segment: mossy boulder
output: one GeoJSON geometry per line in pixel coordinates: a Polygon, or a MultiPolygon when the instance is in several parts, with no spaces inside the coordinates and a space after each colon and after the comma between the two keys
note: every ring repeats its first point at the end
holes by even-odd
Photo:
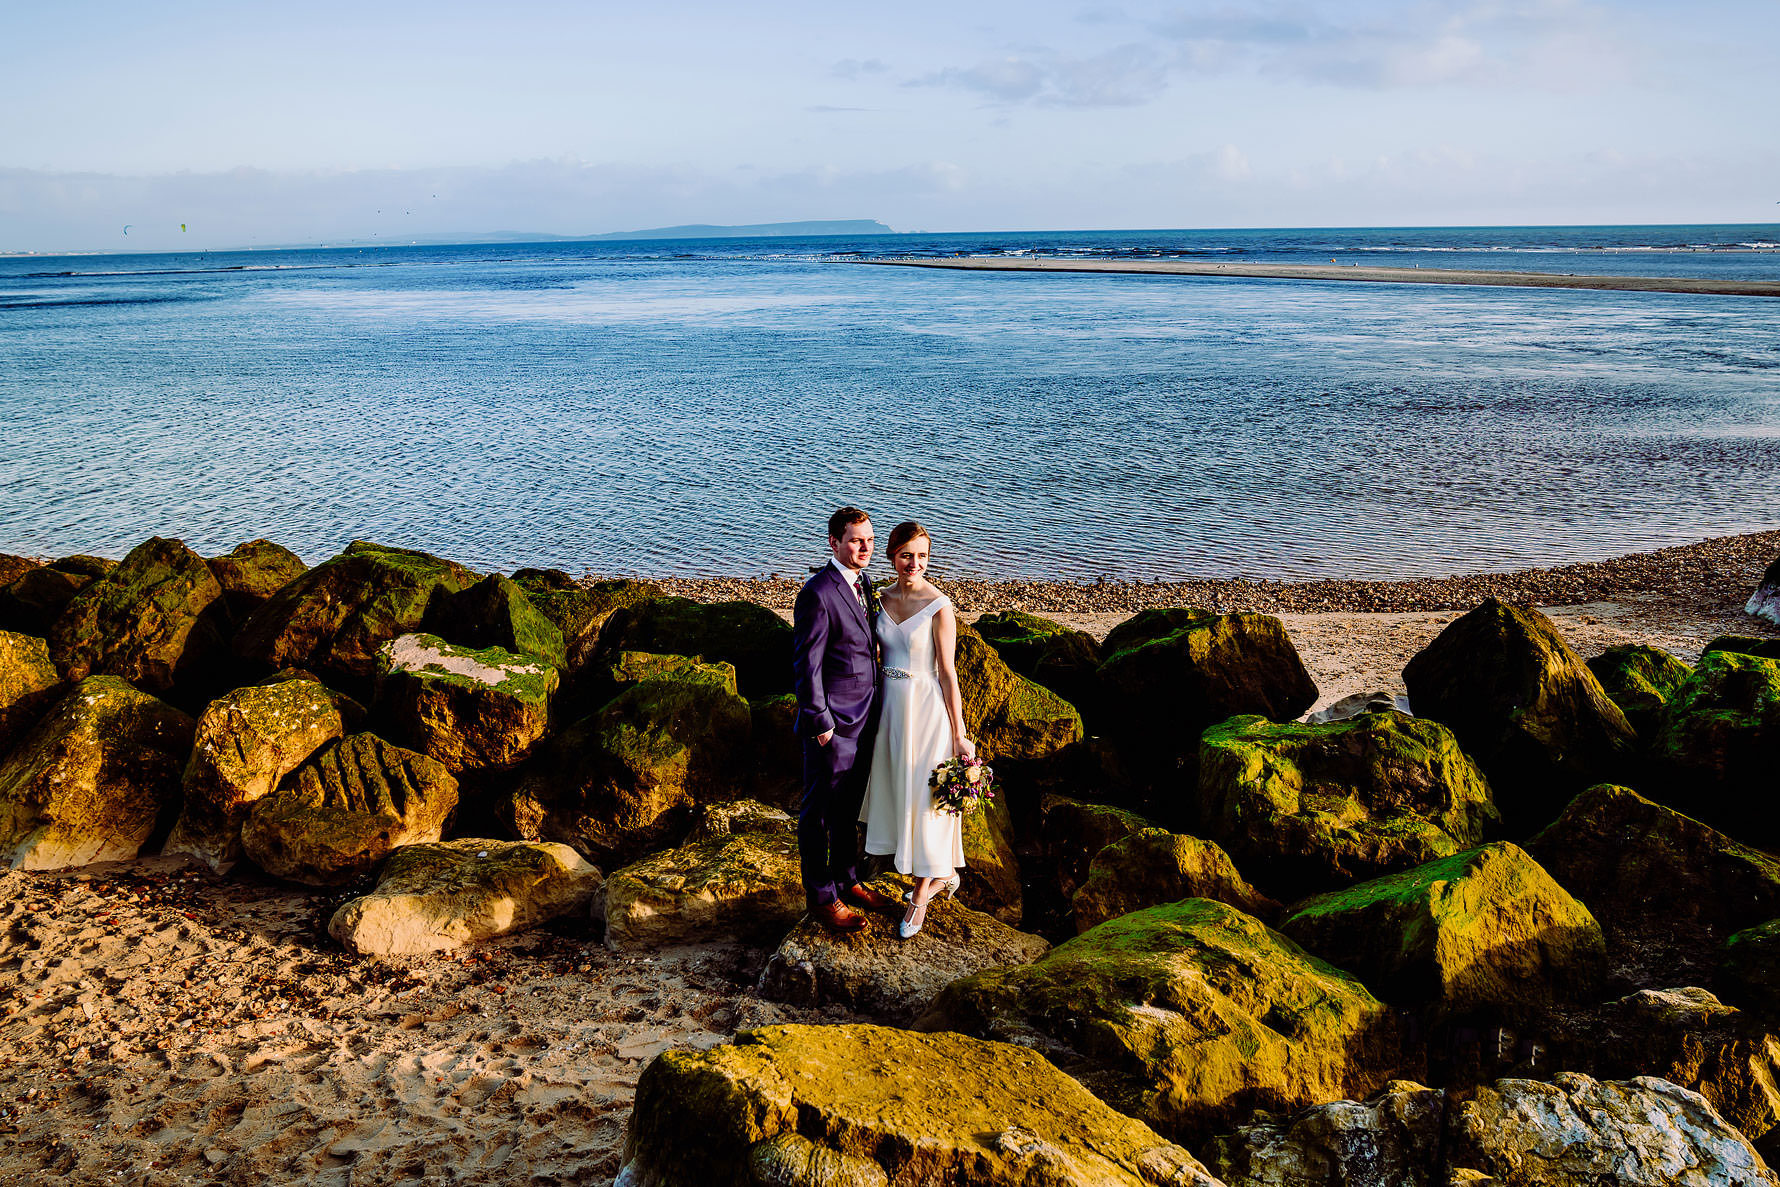
{"type": "Polygon", "coordinates": [[[534,656],[557,668],[567,667],[567,647],[562,630],[534,606],[525,589],[505,576],[495,574],[486,577],[467,588],[444,596],[428,621],[428,630],[457,646],[473,650],[497,647],[512,653],[534,656]]]}
{"type": "Polygon", "coordinates": [[[1720,982],[1726,999],[1734,1005],[1760,1014],[1768,1020],[1780,1021],[1780,918],[1733,933],[1725,942],[1720,972],[1720,982]]]}
{"type": "Polygon", "coordinates": [[[753,778],[751,794],[756,798],[794,811],[800,805],[802,794],[802,743],[796,732],[797,706],[795,694],[784,694],[774,697],[749,700],[752,730],[753,778]]]}
{"type": "Polygon", "coordinates": [[[43,639],[0,630],[0,754],[43,715],[65,685],[51,657],[47,642],[43,639]]]}
{"type": "Polygon", "coordinates": [[[1023,901],[1021,868],[1016,849],[1014,819],[1006,797],[998,796],[986,802],[979,810],[961,818],[961,835],[965,864],[959,873],[963,882],[960,891],[963,901],[1011,926],[1019,927],[1023,917],[1023,901]]]}
{"type": "Polygon", "coordinates": [[[616,1187],[888,1187],[892,1184],[945,1184],[952,1187],[1154,1187],[1220,1187],[1185,1150],[1166,1142],[1143,1124],[1115,1112],[1030,1050],[948,1034],[921,1035],[865,1023],[828,1026],[776,1026],[740,1032],[733,1043],[706,1050],[674,1049],[655,1058],[639,1079],[616,1187]]]}
{"type": "Polygon", "coordinates": [[[202,558],[178,540],[155,537],[134,548],[118,565],[81,587],[54,624],[49,639],[52,657],[72,681],[96,674],[119,676],[154,695],[201,685],[215,678],[226,651],[217,623],[222,587],[202,558]]]}
{"type": "Polygon", "coordinates": [[[1261,919],[1275,919],[1281,906],[1246,883],[1227,854],[1214,842],[1153,828],[1141,830],[1105,846],[1092,860],[1089,875],[1071,901],[1077,932],[1084,932],[1108,920],[1134,911],[1191,898],[1215,899],[1261,919]]]}
{"type": "Polygon", "coordinates": [[[34,558],[11,554],[0,553],[0,591],[28,571],[41,567],[43,562],[34,558]]]}
{"type": "MultiPolygon", "coordinates": [[[[926,1010],[946,985],[971,974],[1029,963],[1050,948],[1047,940],[1015,929],[943,895],[930,903],[921,932],[906,942],[898,937],[901,910],[866,913],[866,929],[838,935],[807,916],[778,945],[761,975],[757,990],[769,999],[807,1006],[834,1005],[902,1025],[926,1010]]],[[[900,902],[913,879],[892,875],[873,881],[874,888],[900,902]]]]}
{"type": "Polygon", "coordinates": [[[736,692],[737,676],[733,665],[725,663],[706,663],[694,657],[633,651],[621,651],[610,657],[609,662],[599,674],[610,695],[615,695],[637,684],[654,679],[686,680],[718,684],[732,692],[736,692]]]}
{"type": "Polygon", "coordinates": [[[750,602],[701,603],[673,596],[640,600],[616,609],[604,623],[592,663],[607,666],[624,650],[700,657],[705,661],[728,663],[735,668],[740,694],[749,697],[769,696],[792,691],[792,628],[774,612],[750,602]]]}
{"type": "Polygon", "coordinates": [[[707,941],[778,939],[804,915],[806,904],[801,881],[795,825],[786,814],[755,804],[756,813],[723,815],[723,832],[697,838],[679,847],[651,855],[611,873],[594,905],[595,915],[605,921],[605,945],[614,951],[631,951],[707,941]]]}
{"type": "Polygon", "coordinates": [[[224,605],[229,622],[242,624],[275,594],[307,571],[307,565],[293,552],[269,540],[257,539],[238,546],[227,555],[209,558],[206,563],[221,586],[224,605]]]}
{"type": "Polygon", "coordinates": [[[1083,740],[1084,730],[1079,712],[1056,694],[1015,673],[980,635],[967,625],[959,623],[955,651],[955,669],[959,682],[967,730],[985,761],[1003,764],[1002,778],[1021,769],[1036,774],[1083,740]]]}
{"type": "Polygon", "coordinates": [[[452,645],[436,635],[402,635],[380,649],[386,666],[378,683],[377,706],[390,723],[393,738],[434,758],[453,771],[511,769],[519,764],[548,730],[551,699],[561,680],[557,668],[539,656],[516,654],[496,645],[478,649],[452,645]]]}
{"type": "Polygon", "coordinates": [[[1620,777],[1634,760],[1635,735],[1624,714],[1546,616],[1534,609],[1490,599],[1450,624],[1404,668],[1404,679],[1414,713],[1446,724],[1496,787],[1497,805],[1512,832],[1527,833],[1548,823],[1563,798],[1591,784],[1620,777]]]}
{"type": "Polygon", "coordinates": [[[1745,608],[1745,612],[1752,616],[1780,625],[1780,558],[1776,558],[1767,568],[1745,608]]]}
{"type": "Polygon", "coordinates": [[[1072,897],[1089,876],[1093,859],[1107,846],[1132,835],[1156,827],[1153,821],[1137,813],[1114,805],[1084,801],[1050,793],[1041,802],[1041,829],[1044,854],[1052,863],[1059,890],[1066,899],[1072,897]]]}
{"type": "Polygon", "coordinates": [[[574,673],[588,662],[596,649],[600,632],[604,624],[617,609],[649,599],[666,596],[662,590],[652,583],[623,579],[578,582],[564,571],[552,569],[522,569],[513,575],[512,581],[526,592],[533,606],[561,632],[565,641],[567,669],[574,673]]]}
{"type": "Polygon", "coordinates": [[[346,902],[330,918],[328,932],[350,952],[379,956],[444,951],[527,930],[555,918],[585,912],[601,884],[600,873],[569,846],[471,838],[442,842],[407,844],[391,854],[372,893],[346,902]]]}
{"type": "Polygon", "coordinates": [[[252,805],[273,792],[281,781],[324,745],[344,736],[356,716],[354,705],[317,682],[294,673],[280,673],[280,677],[263,684],[236,689],[210,702],[198,719],[194,744],[183,775],[183,805],[163,852],[193,856],[218,873],[225,873],[241,859],[241,825],[252,805]]]}
{"type": "Polygon", "coordinates": [[[448,595],[468,587],[477,579],[465,568],[429,554],[358,541],[337,556],[316,566],[282,588],[246,621],[234,639],[234,650],[242,659],[274,669],[295,667],[317,672],[335,686],[362,697],[371,688],[381,666],[379,648],[398,636],[420,631],[430,609],[448,595]]]}
{"type": "Polygon", "coordinates": [[[0,590],[0,628],[42,638],[48,637],[54,624],[80,589],[112,568],[117,562],[108,559],[84,555],[75,555],[25,569],[0,590]]]}
{"type": "Polygon", "coordinates": [[[371,734],[358,732],[323,748],[250,808],[241,827],[244,853],[270,875],[313,886],[338,886],[376,870],[391,852],[407,844],[438,841],[457,807],[458,782],[442,764],[425,755],[399,747],[371,734]]]}
{"type": "Polygon", "coordinates": [[[1116,917],[1056,947],[1030,965],[979,974],[948,985],[918,1028],[952,1030],[1032,1046],[1116,1108],[1179,1140],[1193,1140],[1246,1119],[1254,1109],[1291,1110],[1330,1099],[1367,1096],[1388,1080],[1401,1048],[1393,1012],[1350,975],[1308,954],[1284,936],[1233,907],[1207,899],[1189,899],[1116,917]]]}
{"type": "Polygon", "coordinates": [[[978,633],[991,645],[1012,670],[1057,694],[1087,716],[1095,703],[1095,675],[1102,658],[1100,648],[1091,635],[1046,618],[1014,609],[980,616],[973,625],[978,633]]]}
{"type": "Polygon", "coordinates": [[[1389,873],[1467,849],[1485,840],[1499,825],[1490,784],[1442,724],[1386,710],[1324,725],[1280,724],[1255,716],[1236,717],[1204,730],[1199,757],[1199,809],[1205,835],[1216,840],[1263,886],[1289,898],[1389,873]]]}
{"type": "Polygon", "coordinates": [[[1430,1021],[1478,1015],[1525,1024],[1552,1004],[1586,997],[1599,987],[1607,964],[1603,930],[1584,905],[1568,893],[1521,848],[1502,841],[1293,905],[1279,929],[1307,949],[1354,973],[1378,995],[1395,1004],[1416,1008],[1430,1021]]]}
{"type": "Polygon", "coordinates": [[[1766,847],[1780,846],[1780,661],[1727,650],[1705,653],[1689,678],[1670,696],[1650,750],[1660,772],[1661,798],[1673,807],[1710,822],[1742,840],[1766,847]]]}
{"type": "Polygon", "coordinates": [[[751,716],[748,703],[736,693],[734,669],[726,664],[708,664],[635,683],[595,713],[574,723],[545,744],[523,770],[516,788],[501,807],[508,825],[522,838],[564,841],[603,865],[621,865],[665,845],[684,832],[695,804],[744,798],[747,790],[751,716]]]}
{"type": "Polygon", "coordinates": [[[1098,673],[1104,730],[1146,766],[1164,796],[1178,797],[1178,801],[1159,805],[1170,823],[1191,823],[1191,796],[1200,734],[1206,727],[1236,715],[1258,715],[1277,721],[1291,721],[1310,708],[1318,692],[1279,619],[1259,614],[1218,614],[1194,610],[1147,611],[1110,633],[1103,649],[1107,656],[1098,673]]]}
{"type": "Polygon", "coordinates": [[[178,803],[180,770],[191,747],[195,722],[187,715],[113,676],[87,677],[67,692],[24,736],[0,764],[0,858],[16,869],[55,869],[134,858],[178,803]]]}
{"type": "Polygon", "coordinates": [[[1588,667],[1640,737],[1647,738],[1654,733],[1665,704],[1691,673],[1691,667],[1663,649],[1641,644],[1618,645],[1587,661],[1588,667]]]}
{"type": "Polygon", "coordinates": [[[1725,635],[1713,638],[1702,648],[1701,655],[1717,651],[1727,651],[1769,659],[1780,659],[1780,638],[1737,635],[1725,635]]]}

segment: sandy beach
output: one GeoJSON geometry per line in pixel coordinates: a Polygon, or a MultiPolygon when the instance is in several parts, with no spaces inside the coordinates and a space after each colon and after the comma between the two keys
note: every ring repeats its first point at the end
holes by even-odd
{"type": "MultiPolygon", "coordinates": [[[[768,951],[725,944],[670,950],[645,958],[608,953],[592,921],[576,919],[457,955],[354,960],[325,938],[324,923],[342,897],[281,885],[252,873],[224,879],[165,858],[0,879],[0,1183],[202,1184],[607,1183],[616,1170],[637,1077],[649,1059],[669,1045],[712,1046],[742,1028],[778,1021],[847,1021],[844,1010],[801,1010],[765,1001],[751,991],[768,951]]],[[[1326,611],[1277,607],[1327,703],[1354,692],[1401,691],[1401,666],[1459,612],[1459,591],[1510,587],[1545,606],[1571,644],[1586,657],[1616,642],[1651,641],[1692,659],[1706,639],[1725,632],[1780,635],[1741,611],[1763,564],[1780,550],[1780,533],[1769,532],[1586,566],[1438,582],[1376,583],[1326,611]],[[1612,595],[1560,600],[1570,588],[1612,595]]],[[[1010,587],[958,581],[951,588],[970,618],[984,609],[1072,601],[1055,616],[1098,635],[1132,612],[1125,602],[1169,595],[1160,587],[1010,587]]],[[[792,583],[717,581],[663,583],[709,601],[745,593],[787,614],[792,583]]],[[[1223,583],[1218,596],[1228,603],[1330,598],[1333,589],[1223,583]]]]}
{"type": "Polygon", "coordinates": [[[1780,296],[1780,283],[1695,277],[1656,277],[1511,271],[1384,267],[1331,261],[1329,265],[1315,265],[1146,259],[1126,260],[1068,259],[994,256],[938,258],[870,258],[855,262],[879,265],[972,270],[1165,274],[1295,280],[1554,288],[1771,297],[1780,296]]]}

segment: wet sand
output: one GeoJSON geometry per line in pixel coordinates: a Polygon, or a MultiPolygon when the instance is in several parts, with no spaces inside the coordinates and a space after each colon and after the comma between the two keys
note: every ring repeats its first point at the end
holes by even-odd
{"type": "Polygon", "coordinates": [[[1179,260],[1115,260],[989,257],[954,257],[933,259],[873,258],[855,262],[877,265],[991,271],[1133,273],[1296,280],[1555,288],[1774,297],[1780,296],[1780,282],[1731,280],[1699,277],[1653,277],[1480,270],[1386,267],[1351,264],[1310,265],[1245,262],[1216,263],[1179,260]]]}

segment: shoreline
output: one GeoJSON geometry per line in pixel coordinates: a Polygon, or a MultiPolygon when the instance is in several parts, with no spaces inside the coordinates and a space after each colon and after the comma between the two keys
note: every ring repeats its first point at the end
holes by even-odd
{"type": "Polygon", "coordinates": [[[1249,263],[1202,263],[1179,260],[1072,260],[975,256],[937,259],[897,258],[863,258],[851,262],[872,265],[964,270],[1185,275],[1258,279],[1548,288],[1738,296],[1780,297],[1780,282],[1723,280],[1691,277],[1655,277],[1370,266],[1249,263]]]}

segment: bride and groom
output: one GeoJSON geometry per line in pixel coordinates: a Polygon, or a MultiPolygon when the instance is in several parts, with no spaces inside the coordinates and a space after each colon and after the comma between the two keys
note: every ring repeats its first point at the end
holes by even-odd
{"type": "Polygon", "coordinates": [[[854,907],[885,911],[897,904],[859,880],[858,822],[866,823],[865,853],[893,856],[897,871],[916,877],[899,931],[904,940],[919,932],[934,894],[956,894],[963,859],[960,817],[935,811],[927,779],[945,759],[972,755],[954,663],[957,621],[951,602],[925,578],[932,541],[920,523],[906,522],[893,529],[886,548],[897,577],[889,587],[875,591],[864,571],[876,546],[871,520],[858,508],[844,507],[828,523],[832,560],[807,582],[796,599],[794,614],[794,669],[804,780],[798,828],[802,881],[812,915],[832,931],[858,931],[868,922],[854,907]]]}

